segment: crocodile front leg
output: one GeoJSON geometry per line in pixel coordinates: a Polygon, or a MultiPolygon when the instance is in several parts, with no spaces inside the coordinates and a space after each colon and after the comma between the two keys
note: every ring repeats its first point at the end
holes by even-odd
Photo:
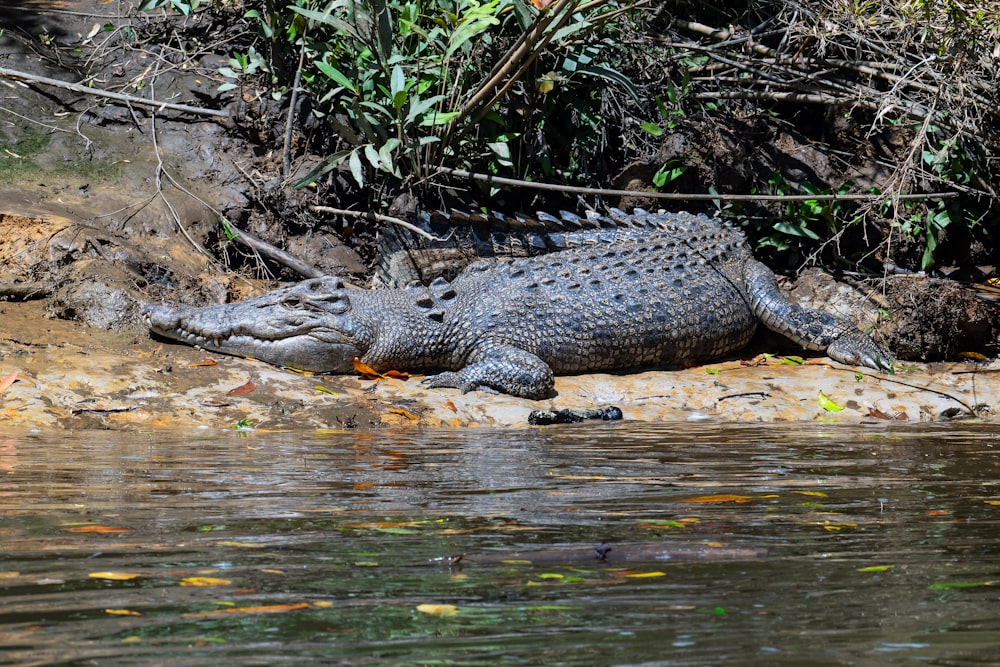
{"type": "Polygon", "coordinates": [[[765,266],[755,260],[748,260],[744,276],[747,295],[754,313],[765,326],[811,350],[824,351],[832,358],[848,365],[863,366],[894,373],[894,358],[867,334],[860,330],[849,321],[820,310],[802,307],[787,301],[777,284],[774,274],[765,266]]]}
{"type": "Polygon", "coordinates": [[[448,387],[461,389],[463,393],[482,388],[488,388],[511,395],[536,400],[552,397],[555,393],[554,388],[554,376],[550,367],[537,356],[519,348],[506,346],[493,348],[486,354],[458,371],[451,371],[429,376],[422,382],[432,388],[448,387]]]}

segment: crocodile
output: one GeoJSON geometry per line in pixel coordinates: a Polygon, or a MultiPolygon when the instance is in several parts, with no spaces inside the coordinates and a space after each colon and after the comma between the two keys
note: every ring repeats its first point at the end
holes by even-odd
{"type": "Polygon", "coordinates": [[[741,231],[717,219],[702,215],[636,212],[630,214],[629,225],[603,232],[599,243],[587,232],[566,242],[564,249],[537,256],[476,260],[450,281],[438,277],[429,284],[376,290],[351,288],[335,277],[314,278],[236,303],[197,307],[149,303],[142,310],[153,333],[213,351],[259,359],[276,365],[320,372],[353,373],[356,358],[376,370],[432,372],[424,381],[427,386],[493,390],[534,400],[554,396],[554,375],[684,366],[726,355],[746,346],[760,323],[810,350],[823,351],[838,362],[893,372],[893,359],[885,349],[846,319],[788,302],[780,290],[773,272],[753,257],[741,231]]]}

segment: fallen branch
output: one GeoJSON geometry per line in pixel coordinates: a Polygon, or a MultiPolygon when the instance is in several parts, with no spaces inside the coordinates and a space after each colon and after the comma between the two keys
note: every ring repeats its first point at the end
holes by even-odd
{"type": "Polygon", "coordinates": [[[0,77],[46,85],[65,89],[82,94],[102,97],[125,103],[152,107],[157,110],[168,109],[184,113],[229,119],[230,114],[224,111],[167,102],[122,94],[86,86],[0,67],[0,77]]]}
{"type": "Polygon", "coordinates": [[[232,238],[258,254],[274,261],[298,273],[306,278],[319,278],[326,277],[325,273],[291,254],[264,241],[232,225],[231,223],[227,223],[227,227],[232,233],[232,238]]]}
{"type": "MultiPolygon", "coordinates": [[[[696,193],[692,194],[652,192],[596,188],[532,182],[442,167],[438,167],[438,172],[458,177],[501,185],[574,194],[621,197],[628,196],[685,201],[882,201],[890,195],[877,194],[773,195],[756,194],[752,195],[696,193]]],[[[899,195],[892,198],[900,200],[932,200],[953,198],[959,196],[958,192],[933,192],[935,193],[899,195]]]]}
{"type": "Polygon", "coordinates": [[[442,242],[449,240],[446,238],[440,238],[408,222],[401,219],[371,212],[362,212],[350,210],[338,209],[319,205],[309,206],[311,211],[361,219],[365,219],[398,225],[412,232],[429,240],[442,242]]]}

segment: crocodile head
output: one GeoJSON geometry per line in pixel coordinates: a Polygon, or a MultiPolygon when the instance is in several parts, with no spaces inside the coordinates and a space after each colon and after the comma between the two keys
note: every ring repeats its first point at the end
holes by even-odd
{"type": "Polygon", "coordinates": [[[235,303],[198,307],[162,304],[148,304],[141,309],[153,333],[212,351],[258,359],[275,365],[313,371],[348,373],[353,372],[353,358],[363,356],[364,350],[353,333],[348,292],[339,279],[327,277],[309,280],[253,298],[235,303]]]}

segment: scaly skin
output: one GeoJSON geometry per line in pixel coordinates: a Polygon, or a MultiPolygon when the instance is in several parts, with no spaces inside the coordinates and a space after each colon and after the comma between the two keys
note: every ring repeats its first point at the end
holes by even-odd
{"type": "Polygon", "coordinates": [[[822,311],[801,308],[784,300],[771,271],[752,258],[740,233],[716,221],[690,215],[674,227],[642,232],[628,231],[606,245],[582,245],[538,257],[476,262],[449,283],[439,279],[427,287],[373,290],[348,289],[334,278],[313,279],[242,302],[202,308],[150,304],[143,310],[154,333],[213,350],[306,370],[351,373],[355,356],[377,370],[440,371],[426,380],[430,387],[487,388],[535,400],[553,395],[553,375],[684,365],[720,356],[746,346],[759,322],[812,350],[823,350],[841,362],[891,371],[891,356],[851,323],[822,311]]]}

